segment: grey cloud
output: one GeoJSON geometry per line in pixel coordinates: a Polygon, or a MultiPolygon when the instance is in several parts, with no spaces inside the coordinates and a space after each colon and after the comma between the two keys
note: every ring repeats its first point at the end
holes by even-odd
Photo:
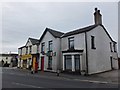
{"type": "MultiPolygon", "coordinates": [[[[103,15],[103,22],[106,27],[111,35],[116,41],[117,37],[117,29],[116,31],[117,23],[117,18],[110,18],[113,17],[117,17],[116,14],[117,10],[115,10],[116,8],[117,3],[95,3],[91,2],[87,3],[74,3],[76,2],[72,3],[73,2],[67,3],[64,2],[60,3],[54,3],[56,2],[51,3],[47,2],[48,3],[33,3],[35,2],[29,3],[31,2],[14,3],[10,2],[12,3],[5,3],[4,6],[2,15],[3,15],[2,21],[3,29],[3,40],[7,40],[11,42],[11,43],[9,43],[11,49],[15,51],[17,47],[18,46],[23,45],[25,44],[28,37],[31,37],[40,38],[41,35],[45,28],[48,27],[65,32],[91,24],[94,24],[93,20],[93,16],[94,8],[97,7],[101,10],[101,12],[103,15]],[[12,43],[13,43],[17,45],[17,46],[12,47],[12,43]]],[[[4,47],[4,50],[9,50],[8,47],[4,47]]]]}

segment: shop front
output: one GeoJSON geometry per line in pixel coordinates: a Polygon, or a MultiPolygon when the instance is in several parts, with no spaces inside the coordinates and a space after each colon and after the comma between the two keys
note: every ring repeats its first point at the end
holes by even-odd
{"type": "Polygon", "coordinates": [[[20,59],[21,63],[21,68],[29,69],[32,64],[32,55],[30,54],[26,54],[28,55],[22,55],[20,59]]]}
{"type": "Polygon", "coordinates": [[[63,51],[63,71],[68,73],[72,73],[81,74],[82,66],[82,51],[80,52],[71,52],[63,51]]]}

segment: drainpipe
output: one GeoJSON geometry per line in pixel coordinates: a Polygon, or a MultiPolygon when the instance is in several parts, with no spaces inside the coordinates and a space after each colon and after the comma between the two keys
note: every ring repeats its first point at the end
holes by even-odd
{"type": "Polygon", "coordinates": [[[86,70],[85,75],[88,75],[88,54],[87,41],[87,33],[85,31],[85,42],[86,54],[86,70]]]}

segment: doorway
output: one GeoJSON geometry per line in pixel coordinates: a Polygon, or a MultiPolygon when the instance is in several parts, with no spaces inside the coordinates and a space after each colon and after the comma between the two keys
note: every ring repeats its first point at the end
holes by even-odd
{"type": "Polygon", "coordinates": [[[111,70],[113,70],[113,66],[112,57],[110,57],[111,66],[111,70]]]}
{"type": "Polygon", "coordinates": [[[41,71],[44,71],[44,57],[41,57],[41,71]]]}

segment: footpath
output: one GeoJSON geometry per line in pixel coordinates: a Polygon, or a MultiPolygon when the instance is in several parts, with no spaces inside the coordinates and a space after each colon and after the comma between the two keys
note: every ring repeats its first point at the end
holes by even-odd
{"type": "MultiPolygon", "coordinates": [[[[38,71],[38,73],[33,73],[38,76],[40,76],[38,75],[42,76],[57,78],[57,77],[67,79],[79,81],[88,82],[95,83],[108,84],[106,83],[115,84],[119,84],[120,86],[120,70],[114,70],[110,71],[102,73],[92,75],[86,76],[72,74],[60,73],[58,77],[57,74],[58,73],[48,72],[38,71]]],[[[24,72],[29,72],[30,74],[30,70],[22,69],[15,68],[18,70],[24,72]]]]}

